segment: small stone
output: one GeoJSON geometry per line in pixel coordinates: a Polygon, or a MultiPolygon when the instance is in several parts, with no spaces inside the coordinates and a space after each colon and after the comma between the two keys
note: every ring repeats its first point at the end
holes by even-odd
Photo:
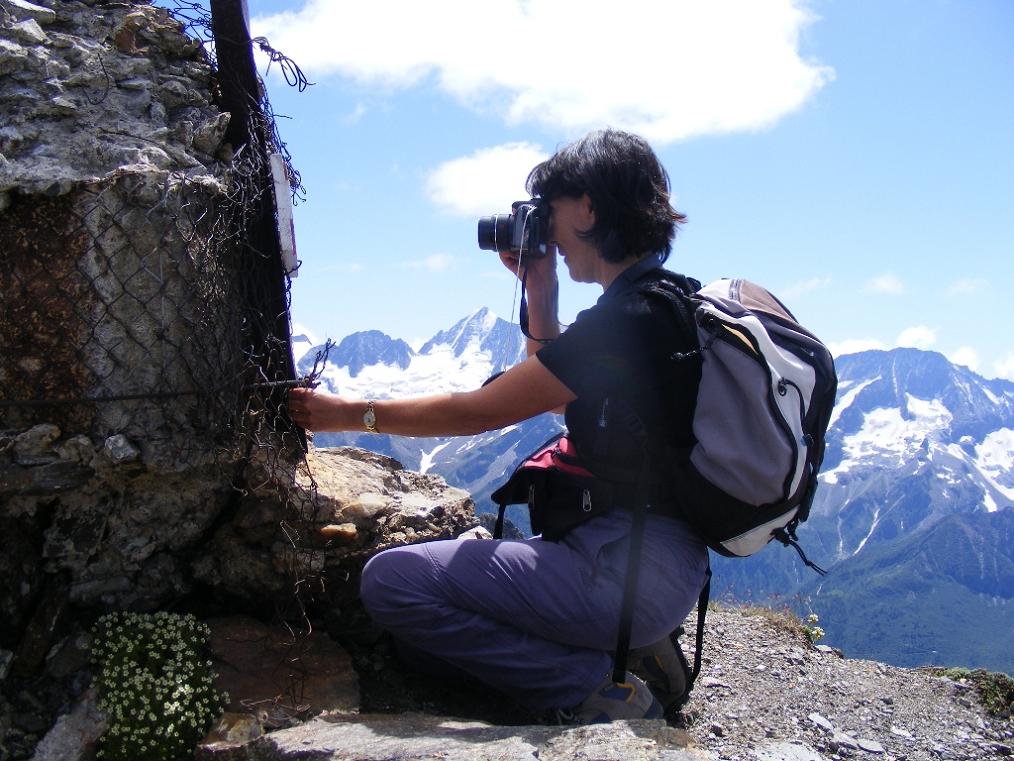
{"type": "Polygon", "coordinates": [[[66,115],[75,114],[78,110],[77,105],[72,101],[63,97],[55,97],[50,102],[54,111],[60,114],[66,115]]]}
{"type": "Polygon", "coordinates": [[[357,526],[353,523],[343,523],[341,524],[330,524],[325,526],[320,529],[320,535],[329,540],[348,541],[354,540],[358,534],[357,526]]]}
{"type": "Polygon", "coordinates": [[[193,148],[208,155],[214,155],[222,143],[231,118],[230,113],[224,112],[215,117],[204,122],[195,128],[193,135],[193,148]]]}
{"type": "Polygon", "coordinates": [[[17,436],[14,441],[14,460],[23,465],[43,464],[55,460],[51,447],[61,434],[60,428],[54,424],[44,423],[35,426],[17,436]]]}
{"type": "Polygon", "coordinates": [[[60,458],[64,460],[85,464],[89,463],[94,455],[94,448],[91,441],[87,436],[81,435],[77,435],[72,437],[56,447],[55,449],[60,458]]]}
{"type": "Polygon", "coordinates": [[[140,450],[130,442],[128,438],[122,434],[116,434],[106,439],[104,446],[104,452],[111,461],[116,464],[121,464],[137,460],[141,454],[140,450]]]}
{"type": "Polygon", "coordinates": [[[0,4],[7,7],[16,17],[21,18],[29,17],[41,24],[49,24],[55,22],[57,17],[56,12],[51,9],[36,5],[25,0],[2,0],[0,4]]]}
{"type": "Polygon", "coordinates": [[[902,728],[892,725],[890,729],[891,734],[907,739],[912,739],[913,735],[908,731],[902,728]]]}
{"type": "Polygon", "coordinates": [[[862,738],[859,738],[855,741],[859,748],[869,753],[877,754],[881,754],[885,752],[884,747],[876,741],[862,738]]]}
{"type": "Polygon", "coordinates": [[[220,752],[230,748],[240,747],[260,737],[263,733],[263,728],[257,717],[248,713],[225,712],[219,719],[205,738],[200,742],[199,747],[204,751],[220,752]]]}
{"type": "Polygon", "coordinates": [[[840,748],[842,747],[854,749],[858,748],[857,742],[850,736],[842,732],[836,731],[831,740],[832,744],[840,748]]]}
{"type": "Polygon", "coordinates": [[[824,757],[814,749],[804,744],[798,744],[787,742],[781,742],[760,747],[753,751],[752,757],[760,761],[824,761],[824,757]]]}
{"type": "Polygon", "coordinates": [[[466,531],[465,531],[457,537],[458,540],[485,539],[492,539],[492,534],[487,529],[482,526],[476,526],[466,531]]]}
{"type": "Polygon", "coordinates": [[[702,685],[707,688],[720,688],[731,689],[730,685],[712,677],[704,677],[701,681],[702,685]]]}
{"type": "Polygon", "coordinates": [[[148,89],[151,85],[151,81],[141,78],[130,78],[117,82],[117,88],[128,90],[143,90],[148,89]]]}
{"type": "Polygon", "coordinates": [[[725,733],[724,727],[719,723],[716,722],[711,725],[710,730],[711,734],[717,737],[724,737],[725,733]]]}
{"type": "Polygon", "coordinates": [[[835,730],[833,724],[826,718],[818,713],[813,713],[809,714],[808,719],[815,725],[826,732],[830,733],[834,733],[835,730]]]}
{"type": "Polygon", "coordinates": [[[839,658],[844,658],[844,653],[839,649],[831,646],[820,644],[815,646],[816,650],[824,654],[833,655],[839,658]]]}
{"type": "Polygon", "coordinates": [[[21,42],[31,45],[39,45],[46,41],[47,37],[38,22],[34,19],[29,19],[13,25],[10,30],[13,36],[21,42]]]}

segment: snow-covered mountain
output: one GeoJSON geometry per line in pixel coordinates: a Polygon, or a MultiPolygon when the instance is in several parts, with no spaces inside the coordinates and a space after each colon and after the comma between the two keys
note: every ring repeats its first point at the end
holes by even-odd
{"type": "MultiPolygon", "coordinates": [[[[809,520],[799,529],[800,540],[809,557],[832,572],[821,580],[799,562],[794,552],[773,545],[749,560],[715,558],[715,595],[780,601],[819,613],[830,642],[847,645],[850,652],[906,665],[936,662],[1014,671],[1014,631],[1014,553],[1009,542],[1014,514],[1014,383],[985,379],[935,353],[911,349],[865,352],[838,358],[839,394],[831,425],[821,483],[809,520]],[[973,636],[956,623],[982,621],[973,636]]],[[[360,397],[387,398],[476,388],[492,373],[513,365],[525,355],[521,331],[483,308],[432,338],[418,352],[376,331],[351,335],[334,348],[322,380],[331,391],[360,397]]],[[[438,474],[472,493],[479,511],[493,510],[488,496],[522,458],[562,427],[562,417],[545,415],[517,426],[472,437],[418,439],[356,434],[317,434],[317,446],[352,444],[388,453],[410,468],[438,474]]],[[[308,371],[315,352],[311,349],[298,364],[308,371]]],[[[526,524],[524,514],[514,514],[515,522],[526,524]]]]}
{"type": "MultiPolygon", "coordinates": [[[[405,341],[391,338],[378,331],[359,332],[346,337],[331,349],[321,382],[334,393],[378,399],[467,390],[479,386],[491,375],[515,364],[525,357],[525,342],[517,327],[500,319],[487,308],[482,308],[436,335],[415,352],[405,341]]],[[[312,368],[315,355],[323,346],[308,349],[296,363],[300,372],[307,372],[312,368]]]]}
{"type": "MultiPolygon", "coordinates": [[[[356,397],[379,399],[461,391],[477,388],[489,377],[516,364],[525,357],[525,341],[518,327],[501,319],[484,307],[435,335],[416,352],[405,343],[373,330],[348,336],[331,349],[320,382],[329,391],[356,397]]],[[[480,511],[492,510],[488,497],[520,459],[562,428],[562,417],[544,415],[519,425],[472,437],[411,438],[364,434],[316,434],[316,446],[354,445],[378,451],[398,459],[408,468],[445,477],[450,483],[470,491],[480,511]]],[[[297,364],[301,373],[308,373],[323,345],[307,349],[297,364]]],[[[527,517],[518,513],[517,522],[527,526],[527,517]]]]}

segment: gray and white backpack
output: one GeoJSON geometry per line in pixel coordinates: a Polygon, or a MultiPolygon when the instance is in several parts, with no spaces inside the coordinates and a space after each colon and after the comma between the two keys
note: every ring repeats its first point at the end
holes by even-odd
{"type": "Polygon", "coordinates": [[[795,527],[808,516],[825,447],[825,436],[836,397],[837,380],[831,353],[814,335],[801,326],[789,310],[765,288],[743,279],[720,279],[690,294],[662,283],[648,290],[666,297],[685,324],[693,325],[698,350],[673,356],[674,361],[700,359],[701,378],[693,421],[694,446],[675,463],[676,487],[682,497],[684,517],[692,523],[716,552],[731,557],[751,556],[774,538],[797,549],[795,527]]]}

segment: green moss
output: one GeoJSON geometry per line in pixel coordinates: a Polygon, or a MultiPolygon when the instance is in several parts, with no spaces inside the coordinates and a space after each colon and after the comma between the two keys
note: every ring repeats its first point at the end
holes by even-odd
{"type": "Polygon", "coordinates": [[[990,672],[983,669],[951,668],[930,668],[925,671],[957,681],[970,682],[975,686],[980,701],[990,715],[1000,718],[1010,718],[1014,712],[1014,679],[1003,673],[990,672]]]}

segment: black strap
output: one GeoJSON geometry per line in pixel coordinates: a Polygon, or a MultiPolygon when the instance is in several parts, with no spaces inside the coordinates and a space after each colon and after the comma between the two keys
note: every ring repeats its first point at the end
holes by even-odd
{"type": "Polygon", "coordinates": [[[525,267],[521,282],[521,298],[519,316],[519,325],[522,332],[526,338],[541,344],[546,344],[551,343],[554,339],[539,338],[532,336],[529,330],[529,321],[526,294],[527,267],[525,267]]]}
{"type": "Polygon", "coordinates": [[[501,539],[503,535],[504,521],[505,513],[507,505],[506,503],[500,503],[496,522],[494,527],[493,536],[494,539],[501,539]]]}
{"type": "Polygon", "coordinates": [[[614,660],[613,681],[619,683],[624,682],[630,646],[630,639],[639,578],[641,553],[647,514],[650,508],[649,501],[649,486],[647,477],[649,470],[650,453],[646,450],[644,454],[641,488],[634,507],[626,572],[614,660]]]}
{"type": "Polygon", "coordinates": [[[822,576],[827,575],[828,572],[812,561],[808,559],[804,552],[796,540],[794,534],[792,534],[783,527],[774,531],[772,536],[785,546],[790,546],[795,549],[806,566],[809,567],[822,576]]]}
{"type": "Polygon", "coordinates": [[[698,601],[697,627],[696,632],[694,665],[689,677],[685,693],[689,694],[702,668],[703,643],[705,630],[705,622],[710,596],[710,589],[712,574],[710,562],[706,571],[706,579],[698,601]]]}
{"type": "Polygon", "coordinates": [[[648,506],[640,499],[634,511],[625,581],[614,662],[613,681],[619,683],[624,682],[629,649],[638,580],[639,579],[641,548],[643,543],[644,529],[648,506]]]}

